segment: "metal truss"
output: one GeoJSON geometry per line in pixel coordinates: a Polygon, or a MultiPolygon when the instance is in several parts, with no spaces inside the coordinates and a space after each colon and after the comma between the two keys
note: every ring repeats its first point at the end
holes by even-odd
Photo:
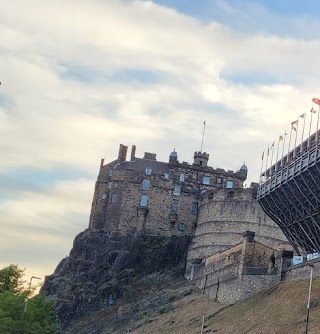
{"type": "Polygon", "coordinates": [[[289,241],[294,247],[297,252],[301,250],[307,254],[320,251],[320,147],[314,147],[297,159],[296,159],[286,166],[284,166],[268,178],[264,183],[259,186],[257,197],[260,204],[265,213],[273,219],[279,226],[289,241]]]}

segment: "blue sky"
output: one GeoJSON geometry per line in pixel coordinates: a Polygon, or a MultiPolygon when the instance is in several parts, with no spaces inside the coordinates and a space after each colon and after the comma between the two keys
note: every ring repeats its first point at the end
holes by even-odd
{"type": "MultiPolygon", "coordinates": [[[[304,18],[308,20],[318,20],[318,14],[320,10],[320,3],[315,0],[308,0],[304,1],[296,0],[283,0],[279,1],[275,0],[217,0],[201,0],[197,1],[173,0],[154,1],[159,4],[176,10],[189,16],[196,18],[202,22],[207,24],[213,21],[216,21],[233,29],[240,29],[241,32],[252,32],[255,28],[255,33],[259,32],[269,34],[275,34],[281,36],[298,36],[299,32],[289,30],[293,27],[283,25],[282,30],[275,27],[270,19],[273,15],[276,18],[281,17],[284,23],[288,20],[294,23],[304,18]]],[[[319,34],[319,31],[311,31],[309,36],[303,34],[303,38],[307,39],[312,38],[313,34],[319,34]]]]}
{"type": "Polygon", "coordinates": [[[192,162],[193,152],[200,149],[203,121],[206,120],[206,133],[203,149],[210,154],[209,165],[234,171],[245,161],[249,169],[248,183],[258,180],[262,153],[279,135],[290,129],[290,122],[312,107],[311,98],[319,96],[320,72],[317,62],[320,52],[320,3],[316,1],[184,1],[164,1],[98,0],[68,1],[30,0],[27,7],[18,0],[0,3],[0,17],[2,37],[0,48],[0,149],[1,153],[0,166],[0,266],[15,263],[27,268],[28,275],[43,276],[52,272],[60,260],[71,250],[73,238],[87,227],[95,181],[101,157],[109,161],[116,159],[119,144],[137,145],[137,156],[143,156],[145,151],[157,153],[158,160],[166,161],[171,151],[176,148],[180,161],[192,162]]]}

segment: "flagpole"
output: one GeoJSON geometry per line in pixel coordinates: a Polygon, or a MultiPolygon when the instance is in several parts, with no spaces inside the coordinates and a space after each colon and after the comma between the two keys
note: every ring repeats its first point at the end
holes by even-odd
{"type": "Polygon", "coordinates": [[[307,148],[309,148],[310,144],[310,138],[311,132],[312,120],[313,116],[312,118],[313,113],[311,110],[311,117],[309,129],[309,134],[307,148]]]}
{"type": "Polygon", "coordinates": [[[281,167],[283,167],[283,161],[284,149],[286,138],[286,134],[287,136],[286,130],[285,133],[283,143],[282,155],[281,160],[281,167]]]}
{"type": "Polygon", "coordinates": [[[267,167],[268,163],[269,151],[269,145],[268,148],[267,153],[266,166],[265,175],[267,178],[267,167]]]}
{"type": "Polygon", "coordinates": [[[264,151],[263,149],[262,158],[260,173],[259,184],[259,186],[262,182],[261,183],[262,180],[262,173],[263,163],[264,155],[264,151]]]}
{"type": "MultiPolygon", "coordinates": [[[[296,133],[294,145],[294,161],[296,157],[296,145],[298,133],[299,125],[299,121],[297,124],[296,133]]],[[[305,117],[305,114],[302,114],[304,115],[303,118],[305,117]]],[[[298,117],[302,117],[302,115],[300,116],[298,117]]]]}
{"type": "Polygon", "coordinates": [[[320,110],[320,106],[319,104],[318,110],[317,125],[316,137],[315,138],[316,143],[317,143],[318,137],[319,122],[320,110]]]}
{"type": "MultiPolygon", "coordinates": [[[[278,157],[279,148],[280,142],[280,136],[279,138],[277,148],[276,161],[275,165],[276,163],[275,167],[277,167],[278,157]]],[[[278,169],[276,168],[275,168],[276,170],[278,169]]]]}
{"type": "Polygon", "coordinates": [[[303,130],[301,140],[300,153],[302,156],[303,144],[302,146],[304,134],[305,125],[305,121],[306,117],[304,117],[303,128],[303,130]]]}
{"type": "Polygon", "coordinates": [[[289,140],[288,150],[287,157],[287,162],[289,162],[289,156],[291,141],[292,135],[293,125],[291,125],[291,128],[289,140]]]}
{"type": "Polygon", "coordinates": [[[274,141],[271,147],[272,149],[271,157],[270,170],[272,174],[272,165],[273,159],[274,147],[274,143],[275,143],[274,141]]]}
{"type": "Polygon", "coordinates": [[[204,121],[203,129],[202,140],[201,144],[201,148],[200,152],[202,152],[204,137],[205,129],[206,121],[204,121]]]}

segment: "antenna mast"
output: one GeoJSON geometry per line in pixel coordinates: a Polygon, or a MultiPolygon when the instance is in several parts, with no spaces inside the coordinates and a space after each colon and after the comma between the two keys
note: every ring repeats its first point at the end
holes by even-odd
{"type": "Polygon", "coordinates": [[[204,138],[205,130],[206,121],[204,121],[203,124],[203,130],[202,139],[200,152],[202,152],[204,138]]]}

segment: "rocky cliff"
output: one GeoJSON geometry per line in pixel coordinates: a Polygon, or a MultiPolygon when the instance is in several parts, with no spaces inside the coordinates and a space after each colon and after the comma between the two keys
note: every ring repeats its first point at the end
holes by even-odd
{"type": "Polygon", "coordinates": [[[164,237],[147,235],[141,236],[133,236],[127,235],[111,236],[103,230],[85,230],[76,237],[70,255],[61,261],[52,275],[46,277],[41,293],[57,300],[57,313],[62,330],[76,320],[94,313],[121,303],[121,299],[136,295],[134,289],[142,285],[146,286],[149,282],[160,281],[162,276],[168,279],[183,275],[189,238],[185,236],[164,237]]]}

